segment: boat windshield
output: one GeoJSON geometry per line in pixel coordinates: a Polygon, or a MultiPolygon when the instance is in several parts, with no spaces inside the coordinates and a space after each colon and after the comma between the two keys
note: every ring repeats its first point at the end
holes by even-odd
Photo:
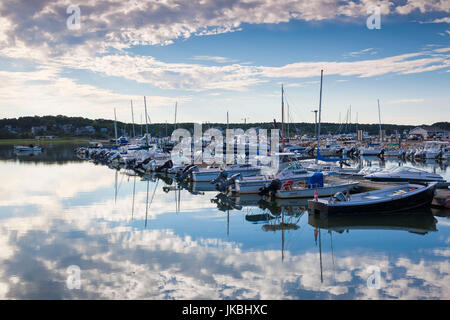
{"type": "Polygon", "coordinates": [[[389,171],[393,173],[427,173],[426,171],[415,168],[409,167],[397,167],[390,170],[389,171]]]}

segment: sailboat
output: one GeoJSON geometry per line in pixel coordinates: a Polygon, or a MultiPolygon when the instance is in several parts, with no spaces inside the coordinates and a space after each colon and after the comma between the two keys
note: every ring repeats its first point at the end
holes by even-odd
{"type": "MultiPolygon", "coordinates": [[[[380,156],[383,152],[384,150],[380,147],[378,147],[374,145],[369,145],[369,146],[364,148],[364,147],[359,148],[359,152],[361,156],[380,156]]],[[[377,101],[378,105],[379,125],[379,141],[381,147],[382,139],[381,118],[379,98],[377,101]]]]}

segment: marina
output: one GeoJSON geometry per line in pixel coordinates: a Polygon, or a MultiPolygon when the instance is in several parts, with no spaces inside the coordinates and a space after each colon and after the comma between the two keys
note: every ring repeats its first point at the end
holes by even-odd
{"type": "Polygon", "coordinates": [[[36,1],[16,0],[0,2],[0,298],[18,312],[16,300],[116,300],[99,310],[103,315],[129,300],[145,300],[142,307],[168,319],[276,319],[303,311],[305,306],[317,313],[317,302],[335,314],[347,307],[332,300],[450,300],[450,16],[450,0],[315,0],[169,0],[36,1]]]}
{"type": "MultiPolygon", "coordinates": [[[[55,145],[45,147],[40,155],[17,156],[11,146],[0,146],[0,173],[8,180],[12,174],[26,183],[8,185],[14,192],[1,199],[3,248],[16,254],[0,257],[1,264],[8,267],[2,282],[8,289],[8,298],[36,298],[46,288],[47,298],[105,298],[196,299],[207,298],[306,299],[327,298],[340,299],[373,298],[374,291],[367,291],[365,273],[367,266],[377,264],[390,276],[382,290],[376,292],[378,298],[403,297],[413,289],[426,285],[430,291],[417,290],[408,298],[444,298],[448,289],[447,247],[446,240],[450,233],[448,209],[425,207],[394,214],[343,216],[312,214],[308,211],[308,199],[273,199],[254,194],[225,194],[216,190],[214,183],[178,182],[175,175],[156,173],[140,174],[126,168],[114,167],[79,159],[75,154],[76,145],[55,145]],[[83,272],[83,290],[68,290],[65,286],[64,270],[71,264],[79,265],[83,272]],[[62,276],[57,276],[48,268],[51,260],[62,276]],[[404,266],[412,269],[404,283],[404,266]],[[21,242],[11,241],[16,233],[21,235],[21,242]],[[26,179],[38,175],[41,179],[26,179]],[[34,289],[21,290],[23,286],[34,289]]],[[[435,162],[419,167],[449,179],[449,173],[446,163],[435,162]]],[[[372,161],[372,166],[398,167],[398,160],[372,161]]],[[[393,184],[363,180],[366,184],[387,186],[393,184]]],[[[324,179],[337,180],[339,176],[329,176],[324,179]]]]}

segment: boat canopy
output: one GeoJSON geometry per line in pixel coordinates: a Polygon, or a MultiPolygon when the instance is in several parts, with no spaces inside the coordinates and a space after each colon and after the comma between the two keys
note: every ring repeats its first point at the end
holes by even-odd
{"type": "Polygon", "coordinates": [[[319,148],[317,151],[317,160],[328,162],[345,161],[349,160],[349,158],[324,158],[320,153],[319,148]]]}
{"type": "Polygon", "coordinates": [[[319,172],[315,172],[311,177],[308,177],[307,182],[308,189],[309,188],[322,188],[324,184],[324,182],[323,173],[319,172]]]}

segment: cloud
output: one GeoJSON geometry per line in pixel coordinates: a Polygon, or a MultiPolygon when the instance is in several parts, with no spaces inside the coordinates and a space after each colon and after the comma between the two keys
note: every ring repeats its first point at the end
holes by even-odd
{"type": "Polygon", "coordinates": [[[199,56],[195,56],[191,59],[194,60],[205,61],[209,61],[219,63],[230,63],[237,62],[238,60],[226,58],[227,57],[211,56],[206,56],[203,55],[199,56]]]}
{"type": "Polygon", "coordinates": [[[348,56],[353,56],[351,57],[357,56],[363,54],[370,53],[372,55],[378,54],[376,53],[378,52],[374,50],[376,49],[371,48],[367,48],[362,50],[349,53],[348,56]]]}
{"type": "Polygon", "coordinates": [[[399,99],[387,101],[387,104],[396,104],[413,103],[418,103],[426,101],[424,99],[416,98],[417,99],[412,98],[408,98],[406,99],[399,99]]]}
{"type": "MultiPolygon", "coordinates": [[[[69,30],[66,26],[67,15],[66,8],[73,3],[68,0],[43,0],[37,1],[12,0],[2,3],[0,10],[1,22],[0,39],[13,46],[17,41],[21,41],[34,48],[48,44],[49,51],[53,54],[58,54],[74,47],[81,47],[87,51],[105,52],[112,48],[120,50],[135,45],[167,45],[178,39],[186,39],[191,37],[233,32],[241,29],[243,24],[275,24],[292,20],[317,21],[345,18],[358,18],[367,16],[367,8],[375,3],[370,0],[353,1],[323,0],[312,1],[306,0],[289,0],[285,1],[257,0],[250,1],[182,0],[174,2],[150,0],[134,1],[109,0],[99,1],[87,1],[80,5],[81,17],[81,28],[77,30],[69,30]]],[[[435,11],[449,12],[448,2],[435,0],[410,0],[404,5],[397,5],[387,0],[383,0],[375,2],[381,9],[381,14],[407,14],[416,9],[425,12],[435,11]]]]}
{"type": "MultiPolygon", "coordinates": [[[[2,85],[0,89],[0,101],[2,101],[2,110],[6,116],[9,113],[13,114],[34,115],[61,114],[75,116],[82,115],[93,118],[103,117],[111,118],[112,108],[116,107],[119,110],[125,108],[128,117],[130,100],[135,100],[136,105],[136,96],[129,94],[121,94],[106,89],[102,89],[92,85],[78,83],[72,79],[61,75],[61,68],[50,66],[45,66],[32,71],[22,72],[0,71],[0,81],[2,85]]],[[[150,107],[173,105],[176,101],[185,102],[190,100],[189,96],[170,97],[151,95],[146,98],[150,107]]],[[[137,103],[139,107],[142,103],[142,98],[137,103]]]]}
{"type": "Polygon", "coordinates": [[[425,23],[423,24],[430,23],[450,23],[450,17],[443,17],[445,18],[440,18],[429,21],[421,21],[418,23],[425,23]]]}
{"type": "Polygon", "coordinates": [[[412,12],[417,10],[421,13],[434,12],[450,12],[450,2],[443,0],[408,0],[404,5],[400,5],[395,8],[396,12],[403,15],[408,14],[412,12]]]}

